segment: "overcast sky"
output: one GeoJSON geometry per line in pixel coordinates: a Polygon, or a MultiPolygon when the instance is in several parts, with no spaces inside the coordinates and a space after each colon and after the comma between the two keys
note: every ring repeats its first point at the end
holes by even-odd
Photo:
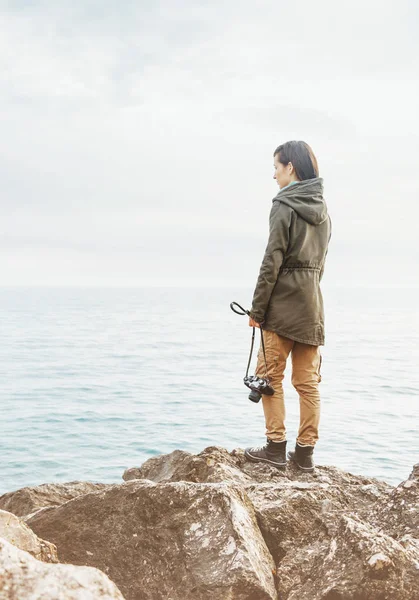
{"type": "Polygon", "coordinates": [[[308,141],[317,157],[334,228],[323,283],[330,285],[374,283],[378,285],[418,283],[419,119],[419,7],[414,0],[289,1],[253,0],[142,0],[117,2],[106,0],[0,1],[0,67],[1,285],[254,285],[266,243],[271,200],[279,189],[272,177],[273,149],[290,138],[308,141]]]}

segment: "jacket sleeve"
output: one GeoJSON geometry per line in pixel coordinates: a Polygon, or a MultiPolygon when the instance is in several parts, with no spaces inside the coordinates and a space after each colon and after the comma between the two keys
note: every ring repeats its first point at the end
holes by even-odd
{"type": "Polygon", "coordinates": [[[273,289],[276,283],[279,272],[282,265],[289,241],[289,233],[292,213],[292,209],[280,202],[274,202],[270,215],[269,222],[269,238],[260,270],[259,275],[253,297],[250,313],[250,317],[259,323],[263,323],[273,289]]]}
{"type": "MultiPolygon", "coordinates": [[[[321,267],[320,273],[319,276],[319,282],[321,282],[324,272],[325,263],[328,251],[328,247],[326,250],[326,251],[322,266],[321,267]]],[[[328,245],[329,245],[332,233],[332,225],[331,220],[329,215],[329,221],[330,231],[328,241],[328,245]]]]}

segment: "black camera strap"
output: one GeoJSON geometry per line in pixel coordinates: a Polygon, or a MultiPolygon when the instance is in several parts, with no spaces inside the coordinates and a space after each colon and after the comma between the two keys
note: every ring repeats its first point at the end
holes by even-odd
{"type": "MultiPolygon", "coordinates": [[[[246,310],[237,303],[233,301],[230,305],[230,308],[237,314],[242,315],[246,315],[250,316],[249,310],[246,310]],[[236,310],[233,305],[239,307],[240,311],[236,310]]],[[[259,324],[260,331],[261,335],[261,343],[263,352],[265,367],[265,376],[268,380],[267,369],[268,371],[267,365],[265,349],[264,341],[263,336],[263,329],[261,324],[259,324]]],[[[255,334],[255,327],[253,327],[250,353],[246,373],[247,378],[251,362],[254,344],[255,334]]]]}

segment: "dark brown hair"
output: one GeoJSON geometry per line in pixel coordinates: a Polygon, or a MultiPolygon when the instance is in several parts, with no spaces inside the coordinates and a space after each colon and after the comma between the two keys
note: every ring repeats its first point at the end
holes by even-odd
{"type": "Polygon", "coordinates": [[[319,177],[319,172],[317,160],[310,146],[306,143],[302,141],[289,141],[279,146],[278,146],[274,152],[273,156],[278,155],[278,161],[285,166],[291,162],[295,170],[296,175],[300,181],[319,177]]]}

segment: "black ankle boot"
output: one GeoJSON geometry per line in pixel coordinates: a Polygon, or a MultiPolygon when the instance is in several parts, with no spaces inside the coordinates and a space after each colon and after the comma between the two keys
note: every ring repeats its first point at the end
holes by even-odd
{"type": "Polygon", "coordinates": [[[271,440],[267,439],[267,443],[263,446],[259,447],[249,447],[245,449],[244,454],[247,459],[254,462],[264,462],[272,465],[278,468],[286,468],[286,441],[278,442],[274,442],[271,440]]]}
{"type": "Polygon", "coordinates": [[[310,472],[314,471],[314,465],[313,456],[314,446],[300,446],[297,441],[294,451],[288,451],[288,458],[294,462],[301,470],[306,472],[310,472]]]}

